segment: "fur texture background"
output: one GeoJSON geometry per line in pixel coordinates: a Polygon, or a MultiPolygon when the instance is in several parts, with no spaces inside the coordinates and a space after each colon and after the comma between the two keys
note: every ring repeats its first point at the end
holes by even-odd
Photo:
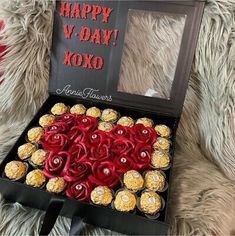
{"type": "MultiPolygon", "coordinates": [[[[175,235],[235,235],[235,69],[235,0],[208,0],[205,10],[196,54],[184,108],[177,136],[177,147],[172,182],[170,212],[171,229],[168,234],[175,235]]],[[[1,36],[1,43],[6,44],[9,52],[0,66],[0,70],[5,70],[3,77],[4,81],[0,86],[0,158],[3,159],[15,141],[47,96],[49,62],[53,9],[53,2],[42,0],[1,0],[0,9],[0,17],[6,22],[6,27],[1,36]]],[[[5,235],[36,235],[40,224],[40,220],[43,216],[43,212],[23,207],[18,204],[11,204],[0,198],[0,234],[5,235]]],[[[70,220],[60,217],[51,235],[66,235],[69,228],[70,220]]],[[[111,232],[91,227],[88,227],[84,233],[92,235],[111,234],[111,232]]]]}

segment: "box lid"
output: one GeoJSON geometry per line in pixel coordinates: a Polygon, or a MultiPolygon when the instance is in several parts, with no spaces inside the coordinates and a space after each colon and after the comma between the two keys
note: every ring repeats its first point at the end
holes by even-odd
{"type": "Polygon", "coordinates": [[[204,1],[181,1],[177,0],[171,1],[79,1],[66,0],[68,1],[57,1],[54,22],[51,64],[49,93],[64,96],[68,96],[91,100],[97,100],[114,105],[120,105],[145,110],[150,110],[157,113],[177,117],[181,114],[197,40],[204,5],[204,1]]]}

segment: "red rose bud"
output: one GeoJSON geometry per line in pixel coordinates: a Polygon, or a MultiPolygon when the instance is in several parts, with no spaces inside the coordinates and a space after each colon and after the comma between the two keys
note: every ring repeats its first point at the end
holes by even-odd
{"type": "Polygon", "coordinates": [[[143,171],[149,169],[150,167],[151,158],[152,148],[150,145],[145,145],[147,144],[138,143],[140,144],[137,144],[133,153],[131,154],[132,158],[136,164],[136,168],[140,171],[143,171]]]}
{"type": "Polygon", "coordinates": [[[47,126],[45,130],[45,134],[53,134],[66,133],[68,130],[68,125],[64,122],[53,122],[51,125],[47,126]]]}
{"type": "Polygon", "coordinates": [[[101,143],[97,146],[90,147],[92,148],[91,149],[89,160],[94,161],[101,161],[110,159],[111,156],[110,151],[110,147],[105,143],[101,143]]]}
{"type": "Polygon", "coordinates": [[[78,116],[77,114],[73,114],[67,113],[65,114],[64,114],[60,116],[56,119],[58,122],[64,122],[70,127],[75,126],[77,124],[77,120],[78,116]]]}
{"type": "Polygon", "coordinates": [[[41,140],[42,145],[44,150],[56,152],[63,151],[67,149],[69,143],[69,139],[67,135],[63,134],[44,134],[44,135],[41,140]]]}
{"type": "Polygon", "coordinates": [[[93,147],[97,146],[101,143],[105,144],[104,143],[108,146],[110,146],[111,142],[111,141],[110,137],[106,134],[107,133],[99,130],[97,130],[87,134],[85,138],[85,142],[88,147],[93,147]]]}
{"type": "Polygon", "coordinates": [[[81,142],[79,143],[75,143],[69,150],[71,153],[75,161],[78,162],[85,160],[86,160],[87,157],[89,153],[88,151],[89,151],[86,147],[85,143],[81,142]]]}
{"type": "Polygon", "coordinates": [[[54,152],[50,152],[49,155],[46,160],[44,170],[43,170],[45,175],[49,178],[60,177],[64,176],[64,175],[67,171],[70,165],[71,160],[71,156],[69,152],[57,152],[59,153],[54,152]]]}
{"type": "Polygon", "coordinates": [[[97,185],[107,186],[111,188],[113,188],[117,186],[120,182],[118,174],[116,173],[116,169],[113,163],[109,161],[98,162],[98,161],[94,163],[92,167],[92,176],[91,174],[88,178],[92,184],[99,186],[97,185]]]}
{"type": "Polygon", "coordinates": [[[112,138],[116,139],[117,138],[125,138],[129,139],[130,137],[130,129],[129,127],[125,127],[120,125],[116,125],[110,132],[112,138]]]}
{"type": "Polygon", "coordinates": [[[131,139],[136,142],[139,143],[145,143],[151,145],[156,142],[157,138],[157,134],[155,130],[153,128],[149,127],[145,127],[144,125],[140,124],[136,124],[136,125],[132,127],[131,132],[132,134],[131,139]]]}
{"type": "Polygon", "coordinates": [[[111,146],[111,152],[115,155],[128,155],[132,150],[133,152],[133,150],[135,146],[133,142],[134,141],[131,141],[127,139],[123,138],[121,138],[114,140],[114,141],[111,146]]]}
{"type": "Polygon", "coordinates": [[[122,155],[118,155],[114,157],[113,162],[116,168],[116,172],[121,175],[122,174],[126,173],[127,171],[132,169],[136,169],[136,165],[130,156],[122,155]]]}
{"type": "Polygon", "coordinates": [[[98,123],[97,119],[96,119],[92,117],[83,115],[84,116],[79,116],[77,120],[77,123],[80,128],[84,131],[93,131],[97,128],[98,124],[98,123]]]}
{"type": "Polygon", "coordinates": [[[64,179],[69,182],[73,182],[83,180],[87,178],[88,174],[92,173],[91,172],[91,164],[88,162],[73,162],[69,167],[66,172],[64,176],[64,179]]]}
{"type": "Polygon", "coordinates": [[[76,181],[78,182],[70,183],[68,186],[66,192],[66,196],[70,198],[85,202],[89,201],[90,199],[90,194],[93,188],[91,184],[87,181],[80,182],[82,181],[76,181]]]}
{"type": "Polygon", "coordinates": [[[72,127],[68,133],[68,136],[71,141],[75,143],[79,143],[79,142],[83,141],[83,140],[85,136],[85,132],[78,126],[73,126],[75,127],[72,127]]]}

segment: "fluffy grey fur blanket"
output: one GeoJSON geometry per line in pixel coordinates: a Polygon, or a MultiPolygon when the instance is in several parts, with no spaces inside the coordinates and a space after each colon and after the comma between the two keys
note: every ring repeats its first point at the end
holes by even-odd
{"type": "MultiPolygon", "coordinates": [[[[177,145],[173,175],[170,209],[170,219],[171,224],[170,235],[235,235],[235,83],[235,0],[208,0],[205,10],[199,40],[184,108],[177,136],[177,145]]],[[[2,43],[8,45],[8,52],[0,66],[0,71],[4,69],[3,82],[0,86],[0,158],[3,159],[16,139],[47,97],[48,79],[53,10],[54,3],[46,0],[1,0],[0,9],[0,18],[5,21],[6,26],[0,37],[2,43]]],[[[0,235],[36,235],[44,213],[36,210],[26,208],[18,204],[12,204],[0,198],[0,235]]],[[[69,219],[59,218],[51,235],[67,235],[70,223],[69,219]]],[[[111,232],[89,227],[84,234],[98,235],[111,232]]]]}

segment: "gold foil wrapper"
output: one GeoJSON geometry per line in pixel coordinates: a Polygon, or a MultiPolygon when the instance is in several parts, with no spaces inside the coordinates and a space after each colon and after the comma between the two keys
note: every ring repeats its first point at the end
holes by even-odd
{"type": "Polygon", "coordinates": [[[152,163],[153,168],[166,168],[168,167],[170,163],[170,159],[169,154],[166,153],[161,151],[155,150],[152,154],[151,161],[151,165],[152,163]]]}
{"type": "Polygon", "coordinates": [[[164,138],[158,138],[157,140],[153,145],[154,149],[157,150],[168,152],[169,152],[171,144],[172,143],[168,140],[164,138]]]}
{"type": "Polygon", "coordinates": [[[117,124],[128,127],[133,127],[134,125],[134,120],[130,117],[125,116],[123,117],[122,117],[118,120],[117,124]]]}
{"type": "Polygon", "coordinates": [[[118,119],[118,112],[112,109],[106,109],[104,110],[103,111],[101,116],[101,120],[107,122],[116,122],[118,119]]]}
{"type": "Polygon", "coordinates": [[[43,166],[47,157],[48,153],[44,150],[42,149],[40,149],[38,150],[32,154],[31,158],[31,162],[35,165],[39,166],[43,166]]]}
{"type": "Polygon", "coordinates": [[[44,129],[41,127],[36,127],[32,128],[28,131],[27,136],[28,140],[33,143],[40,143],[40,141],[42,137],[44,134],[44,129]]]}
{"type": "Polygon", "coordinates": [[[82,115],[86,113],[86,107],[82,104],[78,104],[74,105],[72,108],[71,106],[70,113],[75,114],[82,115]]]}
{"type": "Polygon", "coordinates": [[[90,108],[86,111],[86,115],[89,116],[96,118],[99,118],[101,115],[101,110],[98,108],[96,107],[92,107],[90,108]]]}
{"type": "Polygon", "coordinates": [[[145,174],[145,187],[149,190],[156,191],[160,191],[160,192],[164,190],[165,184],[166,184],[165,177],[161,172],[156,170],[151,170],[153,171],[147,171],[145,174]]]}
{"type": "Polygon", "coordinates": [[[108,132],[112,130],[114,126],[113,125],[112,123],[104,122],[99,122],[98,129],[102,131],[108,132]]]}
{"type": "Polygon", "coordinates": [[[42,170],[37,169],[35,170],[34,170],[28,173],[26,177],[26,184],[30,186],[38,188],[42,186],[46,181],[46,178],[42,170]]]}
{"type": "Polygon", "coordinates": [[[134,194],[127,190],[120,190],[116,195],[114,202],[114,208],[119,211],[125,212],[129,212],[134,210],[136,206],[137,201],[136,200],[136,196],[134,194]]]}
{"type": "Polygon", "coordinates": [[[68,110],[68,107],[63,103],[56,103],[51,109],[51,113],[54,115],[61,115],[65,114],[68,110]]]}
{"type": "Polygon", "coordinates": [[[141,190],[144,186],[144,180],[141,174],[138,172],[134,170],[129,170],[131,171],[126,172],[123,177],[123,182],[126,188],[132,191],[136,192],[141,190]]]}
{"type": "Polygon", "coordinates": [[[37,149],[37,148],[34,144],[28,143],[26,143],[22,145],[18,148],[17,154],[18,156],[21,160],[25,160],[31,156],[37,149]]]}
{"type": "Polygon", "coordinates": [[[43,127],[44,128],[48,126],[54,122],[55,120],[55,116],[51,114],[46,114],[42,116],[39,120],[39,125],[43,127]]]}
{"type": "Polygon", "coordinates": [[[7,177],[12,180],[18,180],[25,176],[27,172],[28,167],[27,166],[25,163],[18,161],[12,161],[8,163],[7,163],[4,170],[6,177],[7,177]]]}
{"type": "Polygon", "coordinates": [[[57,193],[61,193],[66,187],[66,183],[64,179],[62,178],[64,177],[57,177],[49,179],[48,184],[47,182],[46,188],[48,192],[57,193]]]}
{"type": "Polygon", "coordinates": [[[146,127],[153,127],[154,123],[152,119],[147,118],[143,117],[145,118],[139,118],[136,122],[136,124],[142,124],[146,127]]]}
{"type": "Polygon", "coordinates": [[[112,202],[113,196],[111,189],[107,188],[109,187],[103,186],[99,186],[95,188],[91,193],[91,200],[94,204],[98,205],[102,205],[106,206],[110,204],[112,202]]]}
{"type": "Polygon", "coordinates": [[[155,130],[159,136],[165,138],[169,138],[171,135],[171,130],[168,126],[164,125],[156,125],[155,128],[155,130]]]}

